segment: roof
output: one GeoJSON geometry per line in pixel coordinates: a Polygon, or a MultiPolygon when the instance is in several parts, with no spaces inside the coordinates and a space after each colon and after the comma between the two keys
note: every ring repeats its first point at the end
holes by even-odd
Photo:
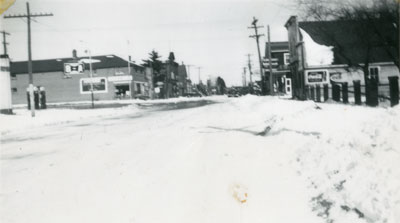
{"type": "MultiPolygon", "coordinates": [[[[36,60],[32,61],[32,65],[33,73],[38,73],[64,71],[64,63],[66,63],[82,59],[88,59],[88,57],[79,57],[75,59],[71,57],[70,58],[52,59],[40,60],[36,60]]],[[[114,55],[104,55],[102,56],[92,56],[92,60],[100,60],[101,62],[96,63],[92,63],[92,69],[99,69],[119,67],[127,67],[128,61],[114,55]]],[[[28,61],[12,61],[10,64],[10,70],[11,74],[24,74],[28,73],[28,61]]],[[[132,67],[136,67],[140,68],[142,67],[134,64],[131,64],[132,67]]],[[[90,66],[87,64],[87,69],[90,66]]]]}
{"type": "MultiPolygon", "coordinates": [[[[271,52],[288,52],[289,50],[289,43],[287,41],[283,41],[281,42],[271,42],[271,52]]],[[[266,42],[265,47],[265,54],[267,58],[268,52],[268,42],[266,42]]]]}
{"type": "Polygon", "coordinates": [[[309,34],[314,41],[319,44],[333,47],[334,59],[333,64],[356,64],[365,63],[368,56],[369,56],[368,62],[385,62],[392,61],[390,54],[388,52],[396,53],[396,31],[390,23],[374,20],[372,26],[371,22],[362,21],[341,20],[337,21],[315,21],[299,22],[299,27],[309,34]],[[381,34],[387,40],[386,45],[382,39],[377,33],[381,34]],[[370,51],[367,51],[366,45],[370,45],[371,47],[370,51]]]}

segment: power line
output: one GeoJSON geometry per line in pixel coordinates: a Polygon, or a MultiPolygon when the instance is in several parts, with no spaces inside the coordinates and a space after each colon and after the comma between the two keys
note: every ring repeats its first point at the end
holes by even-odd
{"type": "Polygon", "coordinates": [[[12,15],[8,15],[4,16],[4,19],[17,18],[27,18],[28,32],[28,65],[29,83],[29,87],[31,114],[33,118],[35,115],[35,110],[33,90],[33,83],[32,66],[32,62],[31,41],[31,19],[32,17],[36,17],[53,16],[53,14],[51,13],[44,13],[34,14],[30,13],[29,2],[27,2],[26,5],[27,10],[27,14],[12,15]]]}

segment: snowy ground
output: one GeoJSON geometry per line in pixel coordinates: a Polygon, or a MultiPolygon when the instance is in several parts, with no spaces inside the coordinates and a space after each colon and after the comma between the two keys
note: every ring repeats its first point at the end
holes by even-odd
{"type": "MultiPolygon", "coordinates": [[[[400,107],[390,108],[372,108],[335,104],[319,104],[266,97],[245,96],[240,98],[214,98],[218,103],[187,109],[162,104],[145,106],[133,105],[127,107],[90,110],[55,109],[39,112],[35,120],[30,119],[28,111],[18,110],[15,116],[0,116],[1,129],[1,222],[38,222],[42,223],[65,222],[187,222],[290,223],[294,222],[315,223],[333,222],[338,223],[395,223],[400,222],[400,107]]],[[[171,103],[182,103],[183,99],[171,103]]]]}

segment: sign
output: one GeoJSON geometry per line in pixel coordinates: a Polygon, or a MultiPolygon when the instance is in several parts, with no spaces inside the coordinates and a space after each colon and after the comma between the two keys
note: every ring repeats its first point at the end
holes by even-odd
{"type": "Polygon", "coordinates": [[[322,84],[329,83],[328,74],[329,74],[327,70],[309,70],[305,71],[306,84],[322,84]]]}
{"type": "Polygon", "coordinates": [[[90,94],[91,92],[91,87],[93,84],[93,93],[107,93],[108,90],[107,85],[107,79],[104,77],[96,77],[94,78],[81,78],[80,81],[80,93],[83,94],[90,94]]]}
{"type": "Polygon", "coordinates": [[[108,77],[108,81],[113,82],[121,82],[132,81],[133,79],[131,75],[125,75],[123,76],[112,76],[108,77]]]}
{"type": "Polygon", "coordinates": [[[69,74],[83,74],[84,72],[84,65],[81,63],[64,63],[64,74],[68,75],[69,74]]]}

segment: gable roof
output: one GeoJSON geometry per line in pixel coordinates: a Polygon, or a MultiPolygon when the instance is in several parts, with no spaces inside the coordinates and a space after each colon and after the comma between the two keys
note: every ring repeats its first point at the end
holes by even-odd
{"type": "MultiPolygon", "coordinates": [[[[69,57],[71,58],[52,59],[40,60],[36,60],[32,61],[32,67],[33,73],[56,72],[61,71],[59,72],[64,72],[64,63],[76,61],[82,59],[88,59],[88,57],[81,57],[75,58],[69,57]]],[[[92,56],[92,60],[101,60],[97,63],[92,63],[92,69],[99,69],[119,67],[128,67],[128,61],[114,55],[104,55],[100,56],[92,56]]],[[[24,74],[28,73],[28,61],[19,61],[13,62],[13,60],[10,64],[10,73],[15,75],[16,74],[24,74]]],[[[142,67],[131,63],[132,68],[133,67],[141,68],[142,67]]],[[[85,64],[85,69],[89,69],[89,64],[85,64]]]]}
{"type": "Polygon", "coordinates": [[[396,55],[396,48],[395,44],[397,31],[388,23],[375,20],[373,25],[364,21],[338,20],[340,21],[315,21],[299,22],[299,27],[309,34],[314,41],[319,44],[329,46],[333,46],[334,60],[333,64],[353,64],[353,65],[366,62],[366,58],[369,57],[367,62],[389,62],[393,60],[389,53],[396,55]],[[380,35],[387,40],[385,44],[379,36],[375,31],[379,31],[380,35]],[[371,46],[370,51],[367,51],[366,42],[371,46]]]}

